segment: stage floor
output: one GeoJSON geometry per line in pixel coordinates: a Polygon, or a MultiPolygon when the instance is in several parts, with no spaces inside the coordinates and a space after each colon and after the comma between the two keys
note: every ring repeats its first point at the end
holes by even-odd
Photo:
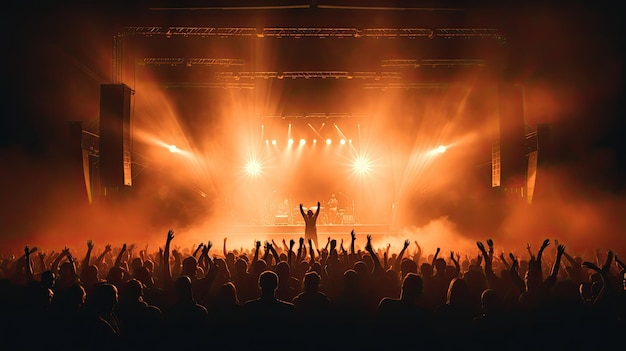
{"type": "MultiPolygon", "coordinates": [[[[259,240],[263,238],[268,239],[284,239],[288,240],[292,239],[297,240],[304,235],[304,225],[296,225],[287,224],[283,225],[231,225],[229,228],[230,235],[234,237],[253,237],[259,240]]],[[[336,225],[317,225],[318,239],[323,241],[323,238],[330,237],[337,240],[344,239],[344,241],[349,240],[351,231],[354,230],[357,237],[366,237],[366,235],[378,236],[383,235],[396,235],[395,231],[391,230],[389,224],[340,224],[336,225]]]]}

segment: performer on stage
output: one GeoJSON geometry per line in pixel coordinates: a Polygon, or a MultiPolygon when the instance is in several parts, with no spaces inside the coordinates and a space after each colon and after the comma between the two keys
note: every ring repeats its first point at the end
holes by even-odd
{"type": "Polygon", "coordinates": [[[328,201],[328,219],[329,223],[334,224],[338,223],[337,222],[338,201],[334,193],[333,193],[328,201]]]}
{"type": "Polygon", "coordinates": [[[309,209],[305,214],[302,203],[299,207],[301,214],[305,222],[305,240],[307,243],[310,238],[312,240],[315,246],[315,249],[318,249],[317,231],[316,224],[317,218],[319,214],[320,210],[320,202],[317,202],[317,208],[315,213],[309,209]]]}

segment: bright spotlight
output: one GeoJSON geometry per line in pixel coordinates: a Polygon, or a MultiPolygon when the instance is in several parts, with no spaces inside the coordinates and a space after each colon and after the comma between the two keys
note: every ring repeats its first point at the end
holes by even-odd
{"type": "Polygon", "coordinates": [[[327,140],[326,138],[326,144],[329,145],[333,142],[332,141],[329,137],[327,140]]]}
{"type": "Polygon", "coordinates": [[[314,139],[313,142],[313,144],[317,144],[317,139],[314,139]]]}
{"type": "Polygon", "coordinates": [[[439,146],[436,150],[436,152],[441,154],[446,152],[447,148],[444,146],[443,145],[439,146]]]}
{"type": "Polygon", "coordinates": [[[288,141],[288,144],[291,145],[295,142],[294,141],[291,137],[288,141]]]}
{"type": "Polygon", "coordinates": [[[301,145],[305,145],[306,144],[306,140],[304,139],[300,139],[299,144],[301,145]]]}
{"type": "Polygon", "coordinates": [[[261,174],[262,168],[260,163],[256,160],[250,160],[244,165],[244,169],[246,173],[250,176],[255,177],[261,174]]]}
{"type": "Polygon", "coordinates": [[[341,145],[345,145],[346,142],[345,139],[341,139],[340,142],[341,145]]]}
{"type": "Polygon", "coordinates": [[[272,145],[276,145],[277,143],[278,142],[274,139],[271,141],[272,145]]]}
{"type": "Polygon", "coordinates": [[[371,168],[371,161],[367,158],[363,156],[358,156],[353,162],[352,167],[353,165],[353,172],[359,175],[363,175],[369,173],[371,168]]]}
{"type": "Polygon", "coordinates": [[[177,152],[178,150],[178,149],[175,145],[172,145],[168,146],[169,151],[173,153],[177,152]]]}

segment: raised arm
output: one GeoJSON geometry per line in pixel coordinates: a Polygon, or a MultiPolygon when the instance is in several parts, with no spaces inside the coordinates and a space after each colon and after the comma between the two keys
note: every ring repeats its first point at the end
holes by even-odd
{"type": "Polygon", "coordinates": [[[501,252],[499,256],[500,260],[504,266],[505,266],[506,270],[510,270],[510,266],[506,260],[504,253],[505,252],[501,252]]]}
{"type": "Polygon", "coordinates": [[[126,251],[127,247],[126,243],[124,243],[118,254],[117,258],[116,258],[114,266],[116,267],[120,267],[122,262],[122,258],[124,254],[126,251]]]}
{"type": "Polygon", "coordinates": [[[372,238],[370,234],[368,234],[367,237],[367,243],[365,248],[372,258],[374,263],[374,269],[373,273],[376,274],[382,274],[384,271],[381,264],[380,260],[374,250],[371,244],[371,240],[372,238]]]}
{"type": "Polygon", "coordinates": [[[259,257],[259,253],[261,245],[261,242],[259,241],[255,241],[255,250],[253,258],[250,265],[248,266],[251,268],[255,267],[257,260],[258,262],[259,257]]]}
{"type": "Polygon", "coordinates": [[[228,254],[227,247],[227,237],[224,237],[223,242],[223,253],[224,257],[227,257],[227,252],[228,254]]]}
{"type": "Polygon", "coordinates": [[[292,267],[293,269],[293,248],[295,244],[295,240],[293,239],[291,239],[289,244],[288,251],[288,263],[291,269],[292,267]]]}
{"type": "MultiPolygon", "coordinates": [[[[455,278],[458,277],[461,271],[461,268],[459,262],[457,258],[455,258],[455,255],[453,251],[451,251],[450,254],[450,258],[454,264],[456,273],[454,276],[455,278]]],[[[461,256],[456,256],[459,257],[461,256]]]]}
{"type": "Polygon", "coordinates": [[[52,263],[51,266],[50,270],[56,274],[58,274],[58,267],[63,258],[65,258],[67,253],[66,249],[65,249],[61,251],[61,252],[55,259],[52,263]]]}
{"type": "Polygon", "coordinates": [[[27,246],[25,246],[24,250],[25,254],[24,258],[25,260],[25,264],[26,282],[29,283],[35,280],[34,278],[30,257],[30,255],[38,249],[35,246],[32,250],[27,246]]]}
{"type": "Polygon", "coordinates": [[[299,206],[300,212],[303,218],[306,219],[306,215],[303,208],[303,204],[300,204],[299,206]]]}
{"type": "Polygon", "coordinates": [[[403,248],[402,248],[393,264],[393,267],[394,271],[399,272],[401,267],[401,262],[403,257],[406,250],[410,244],[410,242],[408,239],[404,241],[404,243],[403,248]]]}
{"type": "Polygon", "coordinates": [[[435,263],[438,257],[439,252],[440,254],[440,249],[441,248],[437,247],[435,255],[433,257],[431,264],[432,267],[435,267],[435,263]]]}
{"type": "Polygon", "coordinates": [[[90,259],[91,255],[94,245],[92,240],[88,240],[87,243],[87,251],[86,255],[81,264],[81,272],[87,267],[88,267],[90,263],[90,259]]]}
{"type": "Polygon", "coordinates": [[[308,241],[309,247],[310,263],[311,267],[315,262],[315,248],[314,250],[312,239],[309,239],[308,241]]]}
{"type": "Polygon", "coordinates": [[[542,244],[542,245],[539,250],[537,256],[537,262],[538,260],[541,265],[541,260],[543,252],[548,245],[549,247],[550,241],[549,239],[545,239],[542,244]]]}
{"type": "Polygon", "coordinates": [[[422,249],[418,242],[416,240],[415,243],[417,247],[417,249],[414,255],[413,259],[418,266],[419,268],[419,263],[421,259],[422,253],[422,249]]]}
{"type": "Polygon", "coordinates": [[[317,204],[316,213],[315,211],[314,215],[315,220],[318,216],[320,212],[320,203],[318,200],[317,204]]]}
{"type": "Polygon", "coordinates": [[[305,238],[301,237],[299,239],[299,245],[297,253],[296,261],[294,267],[295,269],[295,266],[299,265],[303,258],[303,251],[305,251],[304,244],[304,239],[305,238]]]}
{"type": "Polygon", "coordinates": [[[510,269],[509,270],[512,282],[517,288],[520,293],[525,292],[526,288],[525,284],[523,280],[520,276],[518,270],[519,265],[519,261],[517,259],[513,254],[514,253],[509,253],[509,256],[512,261],[512,264],[510,269]]]}
{"type": "Polygon", "coordinates": [[[557,253],[555,261],[552,268],[550,276],[546,279],[551,286],[556,280],[559,269],[562,256],[565,250],[565,246],[561,244],[557,246],[557,253]]]}
{"type": "Polygon", "coordinates": [[[94,262],[94,265],[99,268],[101,268],[102,261],[103,261],[106,255],[112,251],[112,247],[111,244],[107,244],[105,247],[104,251],[98,256],[94,262]]]}
{"type": "Polygon", "coordinates": [[[163,287],[168,287],[172,286],[173,282],[172,277],[170,264],[169,259],[170,261],[170,246],[171,242],[174,238],[174,231],[170,229],[167,234],[167,236],[164,250],[163,252],[162,269],[161,271],[163,275],[162,277],[163,281],[163,287]]]}

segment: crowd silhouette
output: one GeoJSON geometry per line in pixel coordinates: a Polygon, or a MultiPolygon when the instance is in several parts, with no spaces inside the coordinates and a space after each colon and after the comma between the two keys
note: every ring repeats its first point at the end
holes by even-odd
{"type": "Polygon", "coordinates": [[[348,245],[329,237],[324,247],[318,249],[310,237],[281,243],[256,241],[253,248],[228,250],[226,237],[220,253],[210,241],[187,249],[170,249],[176,235],[170,230],[159,250],[138,249],[134,245],[114,247],[107,243],[94,258],[95,243],[87,241],[86,256],[81,260],[75,258],[67,246],[59,252],[45,252],[26,246],[21,256],[4,258],[0,265],[0,305],[4,346],[11,340],[12,349],[41,349],[122,350],[213,347],[224,349],[275,348],[322,349],[361,349],[411,347],[427,349],[575,349],[598,350],[622,344],[626,315],[626,281],[624,264],[614,252],[596,250],[596,258],[582,257],[567,251],[564,244],[545,239],[536,252],[529,245],[521,251],[495,253],[492,239],[476,242],[476,252],[466,254],[451,252],[447,255],[438,247],[434,253],[424,253],[418,241],[406,240],[399,252],[390,252],[390,245],[375,249],[370,235],[358,251],[354,230],[348,245]]]}

